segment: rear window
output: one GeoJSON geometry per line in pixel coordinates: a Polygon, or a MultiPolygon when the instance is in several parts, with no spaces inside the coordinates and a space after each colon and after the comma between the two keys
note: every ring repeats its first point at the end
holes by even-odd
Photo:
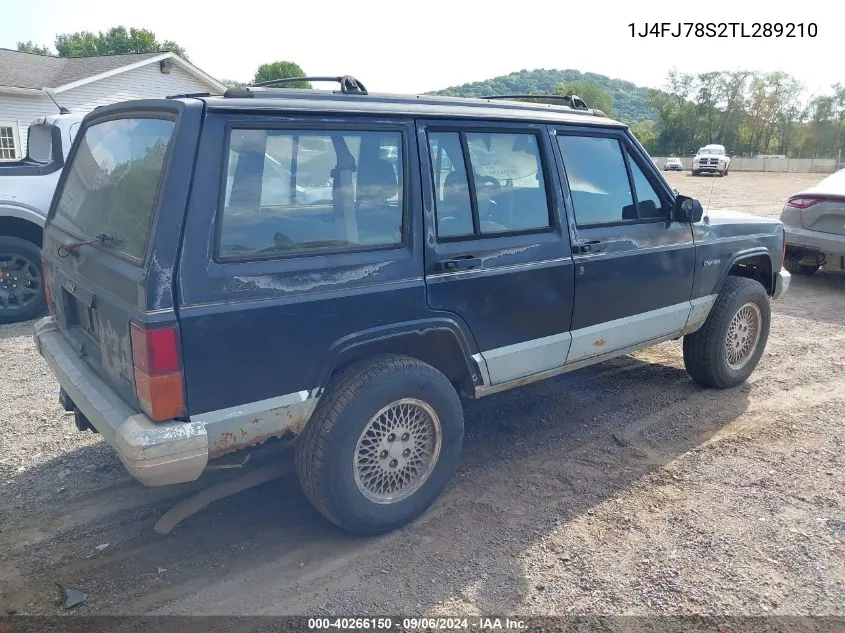
{"type": "Polygon", "coordinates": [[[47,164],[53,161],[53,126],[46,124],[31,125],[28,130],[27,151],[27,157],[32,161],[47,164]]]}
{"type": "Polygon", "coordinates": [[[87,240],[104,233],[112,238],[109,247],[134,259],[143,260],[164,163],[174,126],[173,120],[143,118],[126,118],[103,122],[87,128],[68,170],[53,220],[55,224],[87,240]]]}

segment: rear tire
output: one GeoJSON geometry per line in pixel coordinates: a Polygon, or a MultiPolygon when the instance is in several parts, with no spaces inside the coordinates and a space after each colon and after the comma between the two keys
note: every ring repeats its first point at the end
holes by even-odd
{"type": "Polygon", "coordinates": [[[44,293],[44,282],[42,277],[41,254],[39,247],[31,242],[17,237],[0,236],[0,324],[13,323],[32,319],[43,314],[46,309],[46,299],[44,293]]]}
{"type": "Polygon", "coordinates": [[[816,273],[820,269],[821,265],[808,265],[800,264],[798,260],[788,258],[784,260],[784,266],[790,274],[805,276],[810,276],[816,273]]]}
{"type": "Polygon", "coordinates": [[[401,356],[385,356],[353,364],[339,373],[321,399],[314,414],[296,444],[296,466],[302,488],[315,508],[344,531],[361,534],[376,534],[396,529],[422,514],[440,495],[453,476],[460,455],[463,439],[463,410],[457,393],[447,378],[433,367],[415,359],[401,356]]]}
{"type": "Polygon", "coordinates": [[[684,337],[683,350],[685,367],[689,375],[697,382],[703,385],[720,389],[732,387],[744,382],[756,367],[765,348],[769,333],[771,314],[769,299],[765,289],[759,282],[748,278],[728,276],[704,325],[697,331],[684,337]]]}

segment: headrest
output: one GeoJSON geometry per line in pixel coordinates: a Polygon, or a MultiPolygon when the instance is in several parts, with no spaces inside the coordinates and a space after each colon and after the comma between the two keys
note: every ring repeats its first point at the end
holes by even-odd
{"type": "Polygon", "coordinates": [[[385,159],[379,159],[372,163],[359,165],[358,178],[358,193],[357,198],[358,202],[373,203],[383,202],[398,194],[398,179],[392,163],[385,159]]]}

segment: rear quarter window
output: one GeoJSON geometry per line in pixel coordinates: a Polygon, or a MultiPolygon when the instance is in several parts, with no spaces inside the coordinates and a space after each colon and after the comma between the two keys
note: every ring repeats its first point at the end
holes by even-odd
{"type": "Polygon", "coordinates": [[[122,118],[95,124],[86,129],[68,170],[52,222],[69,232],[87,240],[104,233],[112,238],[108,246],[134,260],[143,261],[160,182],[175,123],[171,120],[147,118],[122,118]]]}
{"type": "Polygon", "coordinates": [[[268,258],[324,252],[391,247],[402,244],[404,210],[402,133],[395,130],[313,130],[235,129],[230,132],[226,184],[220,232],[219,257],[233,259],[268,258]]]}

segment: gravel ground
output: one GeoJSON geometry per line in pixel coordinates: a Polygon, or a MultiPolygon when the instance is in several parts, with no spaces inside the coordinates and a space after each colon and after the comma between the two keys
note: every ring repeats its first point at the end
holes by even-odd
{"type": "MultiPolygon", "coordinates": [[[[845,614],[845,458],[843,452],[845,389],[845,274],[822,272],[811,278],[795,278],[789,293],[775,305],[770,342],[758,368],[745,385],[724,392],[700,388],[684,372],[679,341],[467,405],[467,438],[458,476],[432,510],[405,529],[378,538],[351,538],[334,529],[310,507],[290,475],[218,502],[184,521],[168,536],[157,535],[151,527],[173,504],[228,475],[221,472],[184,486],[148,490],[127,476],[113,452],[92,433],[80,433],[56,402],[57,385],[31,343],[31,323],[0,327],[0,352],[4,370],[0,388],[0,612],[57,614],[55,582],[77,588],[89,595],[79,614],[477,614],[502,613],[537,614],[845,614]]],[[[674,187],[704,197],[699,187],[714,187],[714,201],[741,200],[754,212],[777,216],[785,195],[819,179],[736,174],[720,180],[669,174],[674,187]]]]}

